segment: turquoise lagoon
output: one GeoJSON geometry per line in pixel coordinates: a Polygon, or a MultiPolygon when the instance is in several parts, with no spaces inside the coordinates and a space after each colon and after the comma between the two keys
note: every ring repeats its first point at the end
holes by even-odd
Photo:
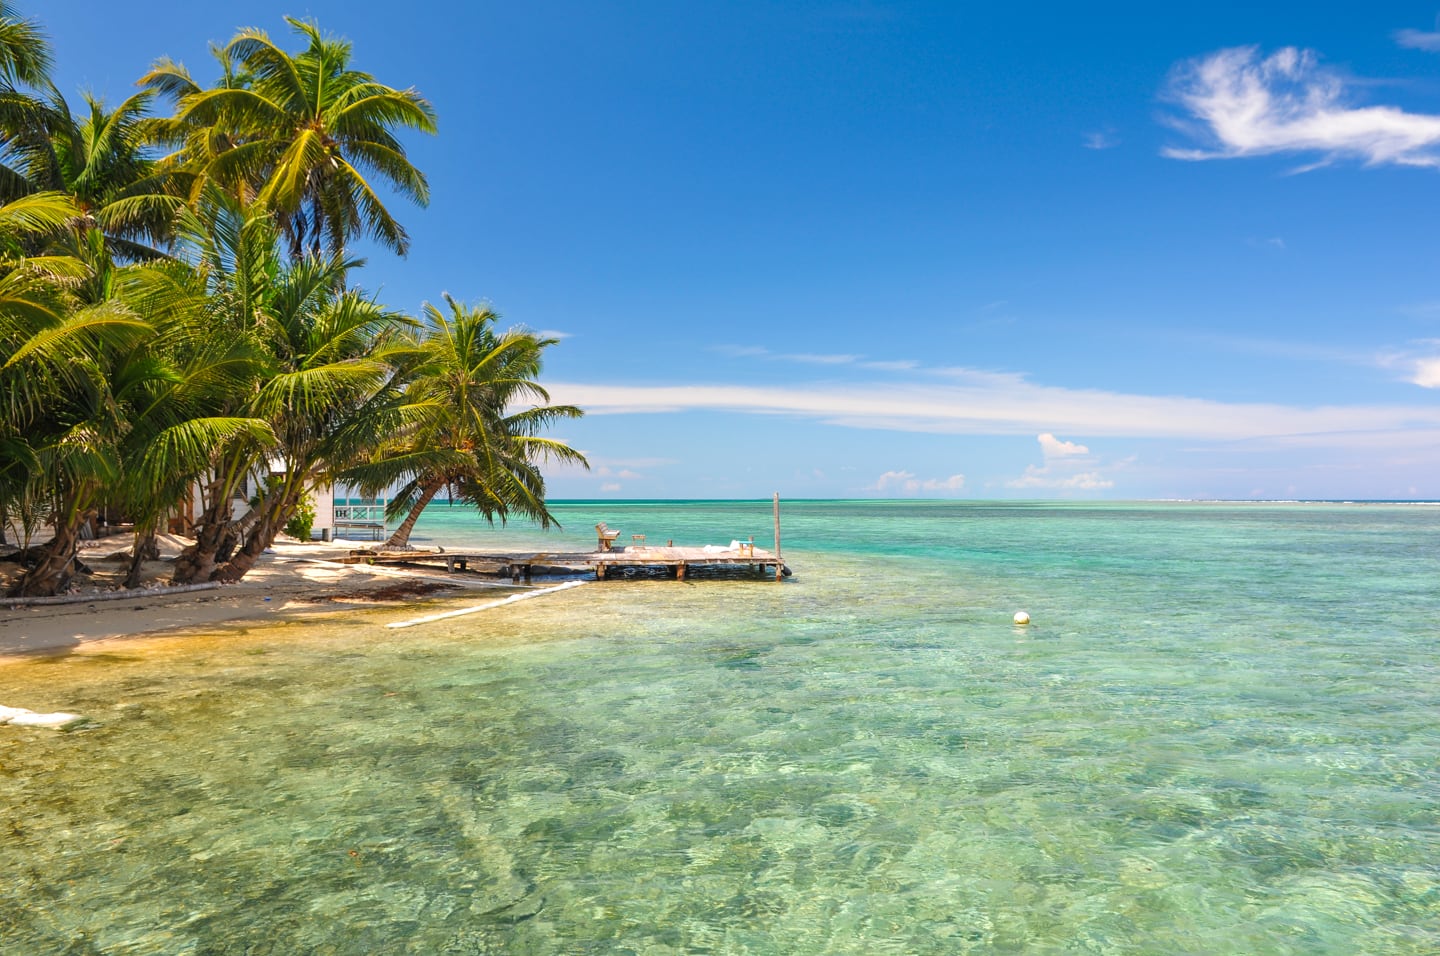
{"type": "MultiPolygon", "coordinates": [[[[1440,939],[1440,508],[1416,505],[799,502],[784,506],[784,551],[796,574],[790,581],[608,581],[406,631],[384,623],[475,602],[473,595],[276,625],[120,643],[103,652],[0,666],[0,703],[92,715],[93,728],[68,734],[0,727],[0,951],[9,954],[668,954],[1237,953],[1436,954],[1440,939]]],[[[680,544],[770,539],[770,502],[560,504],[565,532],[496,529],[442,506],[423,520],[417,537],[450,545],[588,547],[594,522],[680,544]]]]}

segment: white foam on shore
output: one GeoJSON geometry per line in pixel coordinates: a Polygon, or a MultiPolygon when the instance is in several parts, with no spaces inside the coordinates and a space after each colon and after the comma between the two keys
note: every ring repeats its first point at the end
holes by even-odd
{"type": "Polygon", "coordinates": [[[536,597],[581,586],[588,582],[582,581],[571,581],[556,586],[513,595],[503,599],[456,610],[399,622],[393,622],[385,625],[389,628],[403,628],[466,615],[536,597]]]}
{"type": "Polygon", "coordinates": [[[40,714],[23,708],[0,706],[0,724],[8,724],[14,726],[27,726],[60,729],[83,720],[81,715],[61,712],[40,714]]]}

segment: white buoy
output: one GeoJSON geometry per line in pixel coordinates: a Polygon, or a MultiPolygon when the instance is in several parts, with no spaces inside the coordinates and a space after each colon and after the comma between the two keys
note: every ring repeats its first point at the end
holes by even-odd
{"type": "Polygon", "coordinates": [[[1014,614],[1013,620],[1016,625],[1028,625],[1030,622],[1030,615],[1024,611],[1019,611],[1014,614]]]}

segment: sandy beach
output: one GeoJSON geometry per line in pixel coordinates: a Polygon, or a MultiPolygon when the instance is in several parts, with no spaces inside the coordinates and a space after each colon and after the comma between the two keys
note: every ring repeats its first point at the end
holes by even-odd
{"type": "MultiPolygon", "coordinates": [[[[147,593],[144,588],[113,597],[115,583],[124,576],[125,559],[114,556],[129,543],[124,537],[88,542],[80,557],[95,572],[73,603],[17,606],[0,601],[0,665],[34,654],[59,654],[99,642],[188,629],[199,629],[234,622],[276,620],[304,615],[334,613],[346,607],[396,601],[452,590],[501,587],[500,582],[467,576],[339,563],[353,548],[366,546],[355,542],[302,542],[280,540],[242,581],[212,589],[179,593],[147,593]]],[[[147,586],[158,587],[169,581],[170,559],[146,565],[147,586]]],[[[162,557],[171,559],[185,540],[170,538],[162,542],[162,557]]]]}

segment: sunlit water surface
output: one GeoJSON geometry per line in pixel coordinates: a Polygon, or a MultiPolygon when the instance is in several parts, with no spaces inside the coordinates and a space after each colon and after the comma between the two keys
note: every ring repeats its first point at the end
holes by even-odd
{"type": "MultiPolygon", "coordinates": [[[[406,631],[384,623],[479,601],[474,595],[299,623],[112,644],[107,652],[0,666],[0,703],[89,714],[98,725],[68,735],[0,726],[0,952],[20,954],[262,953],[657,954],[1247,953],[1432,954],[1440,951],[1440,508],[1414,506],[1013,505],[872,502],[787,504],[783,540],[791,581],[609,581],[406,631]]],[[[586,546],[596,520],[656,541],[770,543],[770,503],[561,505],[563,534],[489,529],[443,507],[419,527],[431,544],[586,546]]]]}

